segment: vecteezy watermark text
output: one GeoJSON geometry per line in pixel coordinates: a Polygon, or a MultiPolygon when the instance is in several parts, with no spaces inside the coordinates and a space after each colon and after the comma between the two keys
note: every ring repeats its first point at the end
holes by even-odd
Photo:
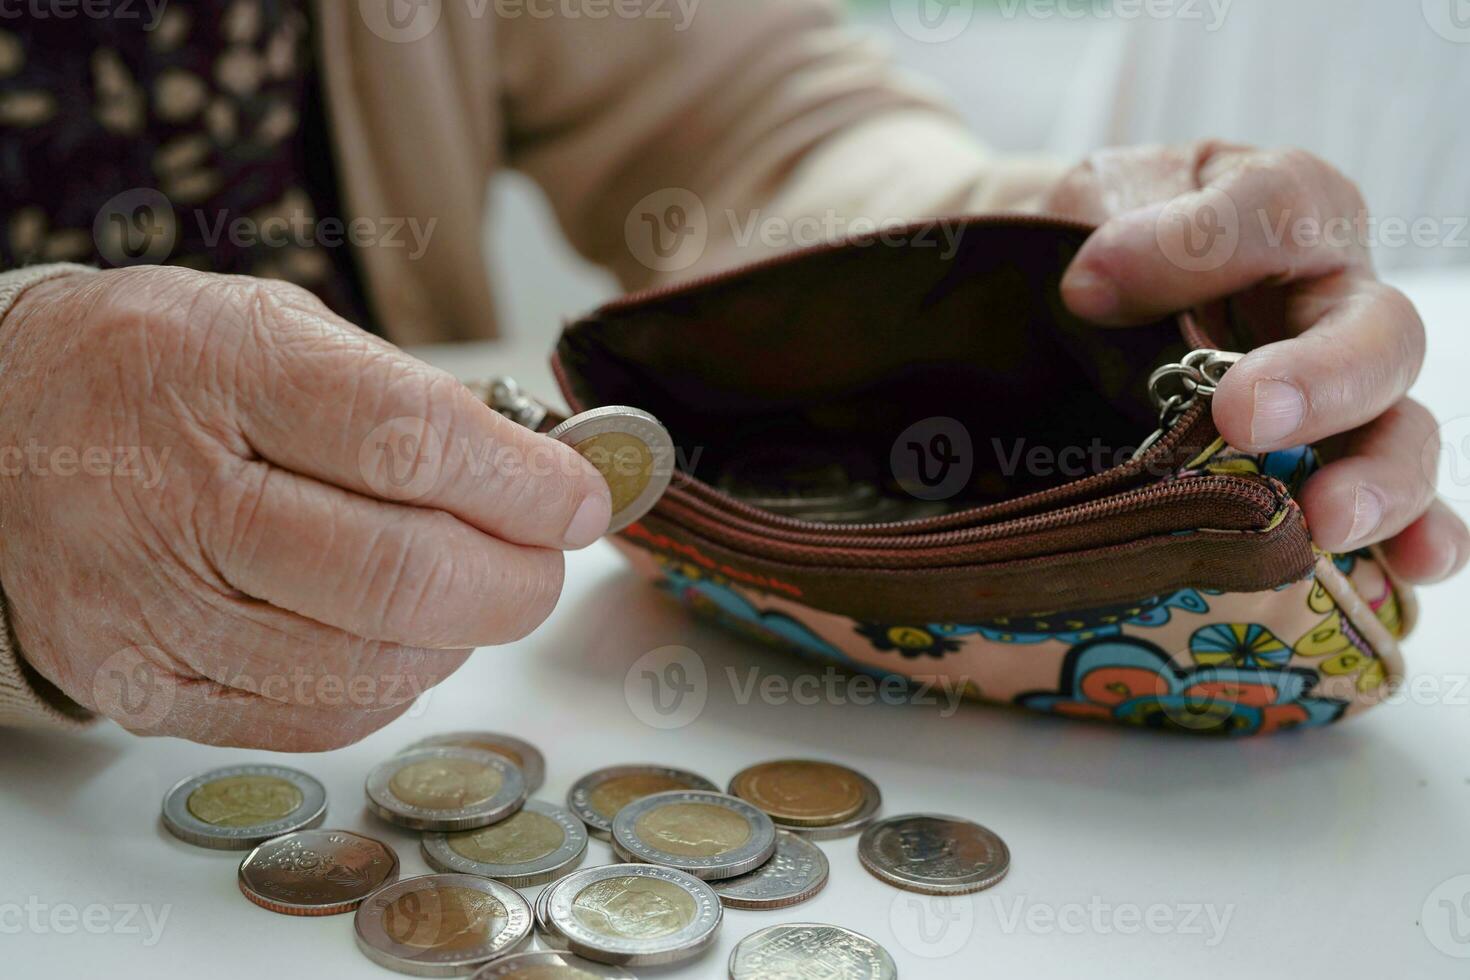
{"type": "Polygon", "coordinates": [[[683,646],[664,646],[644,654],[630,666],[625,677],[624,696],[632,714],[651,727],[663,730],[681,728],[693,723],[704,711],[715,680],[724,680],[734,704],[745,706],[755,702],[774,706],[859,705],[911,705],[937,709],[940,717],[951,718],[974,687],[968,676],[943,674],[902,676],[855,673],[829,666],[820,671],[796,674],[770,673],[755,665],[740,669],[728,665],[713,675],[698,652],[683,646]]]}
{"type": "Polygon", "coordinates": [[[82,906],[66,902],[48,903],[33,895],[22,902],[0,902],[0,935],[40,934],[71,935],[81,932],[93,935],[113,935],[140,936],[143,947],[152,948],[159,942],[172,909],[171,903],[160,906],[140,903],[93,903],[82,906]]]}
{"type": "Polygon", "coordinates": [[[108,477],[136,480],[146,489],[156,489],[164,481],[164,471],[171,453],[171,447],[163,447],[160,451],[148,446],[51,446],[29,438],[24,445],[0,446],[0,477],[14,477],[25,475],[40,477],[108,477]]]}

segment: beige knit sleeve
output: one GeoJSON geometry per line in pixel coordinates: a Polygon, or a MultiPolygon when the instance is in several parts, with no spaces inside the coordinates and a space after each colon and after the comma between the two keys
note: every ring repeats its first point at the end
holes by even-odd
{"type": "Polygon", "coordinates": [[[842,23],[836,0],[705,0],[697,4],[667,4],[665,17],[509,18],[499,24],[497,47],[509,162],[542,185],[572,243],[588,258],[613,270],[628,288],[695,274],[792,248],[938,215],[1023,208],[1062,173],[1056,162],[995,154],[974,137],[934,90],[895,68],[881,43],[842,23]],[[670,244],[693,237],[699,246],[676,259],[650,246],[650,234],[661,234],[670,244]]]}
{"type": "MultiPolygon", "coordinates": [[[[4,583],[0,583],[0,727],[78,728],[91,720],[93,715],[69,699],[27,665],[19,653],[3,596],[4,583]]],[[[4,318],[22,293],[32,285],[67,274],[92,271],[83,266],[67,264],[51,264],[23,268],[0,274],[0,332],[4,329],[4,318]]],[[[4,547],[3,515],[0,515],[0,547],[4,547]]],[[[6,382],[0,375],[0,386],[6,382]]]]}

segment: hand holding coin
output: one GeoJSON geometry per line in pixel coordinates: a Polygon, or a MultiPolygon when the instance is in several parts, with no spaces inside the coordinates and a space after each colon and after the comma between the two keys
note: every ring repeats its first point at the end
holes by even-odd
{"type": "Polygon", "coordinates": [[[0,571],[15,633],[28,664],[73,700],[133,730],[208,743],[307,752],[349,745],[405,713],[418,696],[453,673],[473,648],[518,640],[544,621],[560,595],[564,550],[585,547],[605,535],[613,509],[607,482],[580,454],[493,411],[454,378],[342,320],[308,292],[284,282],[211,275],[178,268],[139,267],[68,274],[27,289],[4,319],[10,358],[0,390],[0,446],[113,447],[119,419],[128,420],[126,444],[139,451],[103,476],[57,480],[27,468],[0,483],[0,511],[9,516],[0,571]]]}

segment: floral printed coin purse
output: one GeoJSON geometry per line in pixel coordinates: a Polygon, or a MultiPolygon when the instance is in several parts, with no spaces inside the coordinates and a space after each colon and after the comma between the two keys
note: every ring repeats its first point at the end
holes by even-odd
{"type": "Polygon", "coordinates": [[[1061,715],[1206,734],[1251,735],[1334,722],[1381,700],[1403,671],[1396,640],[1409,628],[1413,600],[1370,551],[1335,556],[1315,550],[1295,495],[1318,462],[1312,448],[1252,456],[1225,445],[1210,419],[1209,394],[1247,343],[1223,311],[1208,325],[1190,314],[1135,328],[1101,329],[1070,316],[1059,299],[1059,279],[1091,229],[1046,217],[992,216],[963,219],[957,239],[912,234],[823,246],[674,288],[622,298],[567,327],[552,366],[575,411],[630,404],[656,415],[675,439],[678,469],[657,507],[618,536],[621,550],[671,596],[745,636],[862,672],[961,685],[973,697],[1061,715]]]}

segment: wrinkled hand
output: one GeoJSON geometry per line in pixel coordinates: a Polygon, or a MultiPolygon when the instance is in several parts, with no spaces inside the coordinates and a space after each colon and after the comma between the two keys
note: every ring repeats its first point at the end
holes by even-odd
{"type": "Polygon", "coordinates": [[[1307,482],[1301,500],[1317,545],[1339,553],[1381,542],[1392,570],[1411,581],[1435,581],[1455,573],[1470,556],[1470,537],[1463,523],[1434,495],[1432,461],[1438,457],[1437,425],[1425,407],[1404,396],[1424,361],[1424,328],[1413,306],[1402,294],[1376,279],[1360,228],[1367,212],[1357,187],[1329,165],[1302,151],[1266,151],[1208,142],[1182,147],[1121,149],[1099,153],[1074,170],[1050,192],[1043,208],[1101,225],[1079,254],[1062,282],[1065,302],[1078,315],[1112,326],[1143,321],[1179,310],[1203,306],[1210,320],[1230,315],[1261,346],[1231,369],[1213,400],[1214,419],[1233,446],[1262,453],[1326,440],[1331,460],[1307,482]]]}
{"type": "Polygon", "coordinates": [[[73,699],[140,733],[182,736],[196,741],[296,751],[323,750],[356,741],[404,712],[418,694],[452,674],[473,647],[518,639],[544,620],[560,594],[564,549],[585,546],[606,532],[609,492],[597,472],[569,448],[518,427],[484,406],[456,381],[335,317],[308,293],[287,284],[172,269],[138,268],[64,277],[31,288],[0,325],[0,528],[0,572],[19,644],[31,666],[73,699]]]}

